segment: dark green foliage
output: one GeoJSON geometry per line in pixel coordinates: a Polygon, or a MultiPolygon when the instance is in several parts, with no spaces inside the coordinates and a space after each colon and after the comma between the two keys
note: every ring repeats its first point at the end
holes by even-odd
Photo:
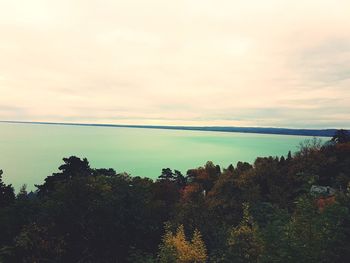
{"type": "Polygon", "coordinates": [[[341,129],[336,131],[334,136],[332,137],[332,141],[334,141],[336,143],[346,143],[350,142],[350,135],[348,131],[343,129],[341,129]]]}
{"type": "Polygon", "coordinates": [[[58,185],[66,182],[76,177],[86,177],[91,176],[93,173],[86,158],[82,160],[79,158],[74,156],[70,156],[72,157],[62,159],[65,163],[59,167],[60,172],[47,177],[43,185],[35,185],[38,189],[38,195],[41,196],[47,195],[53,192],[58,185]]]}
{"type": "Polygon", "coordinates": [[[179,170],[174,170],[174,172],[169,168],[163,168],[162,171],[161,175],[157,178],[159,178],[158,181],[163,181],[174,182],[176,183],[178,187],[184,187],[186,184],[186,179],[179,170]]]}
{"type": "Polygon", "coordinates": [[[271,157],[257,158],[253,164],[238,162],[236,166],[231,165],[222,170],[211,162],[207,162],[205,166],[188,170],[186,177],[176,170],[164,169],[156,182],[146,178],[134,177],[116,172],[112,169],[92,169],[87,160],[74,157],[65,158],[59,172],[47,177],[42,185],[37,186],[38,191],[28,193],[24,185],[15,197],[12,186],[3,184],[0,170],[0,262],[157,262],[158,250],[164,235],[164,223],[174,229],[182,225],[185,234],[200,231],[210,262],[279,262],[288,263],[311,262],[324,263],[337,262],[341,263],[350,262],[350,144],[345,133],[339,130],[332,142],[322,146],[316,138],[303,143],[299,151],[286,157],[271,157]],[[336,189],[336,195],[325,200],[308,194],[312,185],[328,186],[336,189]]]}
{"type": "Polygon", "coordinates": [[[165,168],[161,170],[163,171],[162,172],[160,176],[159,175],[159,179],[164,180],[170,180],[170,181],[174,179],[174,175],[171,169],[169,168],[165,168]]]}
{"type": "Polygon", "coordinates": [[[3,171],[1,169],[0,172],[0,209],[1,207],[5,207],[7,206],[13,202],[15,198],[14,190],[12,186],[11,185],[7,185],[3,183],[2,178],[3,171]]]}
{"type": "Polygon", "coordinates": [[[228,262],[247,263],[260,262],[260,259],[263,253],[263,241],[260,236],[258,226],[250,214],[249,207],[248,203],[243,203],[243,216],[242,220],[239,225],[235,227],[230,231],[228,239],[228,247],[226,255],[224,257],[224,261],[228,262]]]}

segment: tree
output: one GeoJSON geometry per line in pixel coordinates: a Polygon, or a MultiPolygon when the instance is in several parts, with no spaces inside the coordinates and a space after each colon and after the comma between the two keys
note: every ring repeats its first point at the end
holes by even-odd
{"type": "Polygon", "coordinates": [[[56,237],[51,233],[49,228],[38,225],[34,223],[25,226],[20,233],[15,239],[14,246],[10,247],[4,247],[0,253],[0,261],[2,257],[5,261],[3,262],[23,262],[27,263],[32,262],[65,262],[62,259],[65,249],[65,244],[64,240],[62,236],[56,237]]]}
{"type": "MultiPolygon", "coordinates": [[[[301,196],[298,201],[296,209],[286,229],[288,240],[289,248],[287,257],[297,259],[289,262],[303,262],[307,263],[330,262],[338,262],[344,263],[350,261],[349,236],[350,231],[349,224],[349,209],[342,204],[338,202],[328,206],[321,212],[317,206],[314,198],[307,196],[301,196]]],[[[344,201],[347,204],[349,200],[344,201]]]]}
{"type": "Polygon", "coordinates": [[[192,251],[191,251],[194,262],[206,262],[207,258],[207,250],[204,242],[203,241],[202,236],[199,230],[197,229],[195,229],[191,243],[192,251]]]}
{"type": "Polygon", "coordinates": [[[213,187],[214,183],[218,178],[221,173],[221,169],[218,165],[214,165],[212,161],[208,161],[205,165],[204,167],[200,167],[196,169],[191,169],[187,171],[187,176],[189,184],[190,183],[198,183],[201,187],[201,188],[207,192],[213,187]]]}
{"type": "Polygon", "coordinates": [[[163,168],[160,177],[159,175],[159,179],[164,180],[170,180],[170,181],[172,180],[174,176],[172,170],[169,168],[163,168]]]}
{"type": "Polygon", "coordinates": [[[314,137],[311,139],[307,139],[300,143],[299,146],[299,150],[297,154],[297,155],[307,157],[310,155],[311,155],[316,152],[319,152],[322,146],[322,142],[320,138],[314,137]]]}
{"type": "Polygon", "coordinates": [[[111,168],[108,169],[102,168],[98,169],[93,169],[92,172],[94,176],[117,176],[117,174],[115,170],[111,168]]]}
{"type": "Polygon", "coordinates": [[[185,232],[182,224],[177,229],[176,233],[174,235],[170,230],[168,226],[164,235],[163,239],[158,256],[160,262],[165,263],[173,262],[180,263],[201,263],[206,262],[207,258],[207,253],[205,245],[200,234],[199,230],[195,230],[191,241],[186,240],[185,232]]]}
{"type": "Polygon", "coordinates": [[[17,195],[17,199],[20,199],[25,200],[27,198],[28,194],[27,189],[27,185],[25,184],[23,184],[20,189],[19,193],[17,195]]]}
{"type": "Polygon", "coordinates": [[[163,168],[162,171],[161,175],[157,178],[159,178],[158,181],[167,181],[176,183],[177,186],[181,188],[185,186],[186,184],[186,179],[179,170],[174,170],[174,172],[169,168],[163,168]]]}
{"type": "Polygon", "coordinates": [[[331,140],[332,141],[336,143],[345,143],[350,142],[350,135],[348,131],[343,129],[339,129],[341,130],[337,130],[331,140]]]}
{"type": "Polygon", "coordinates": [[[233,228],[228,239],[228,251],[226,260],[229,262],[250,263],[259,262],[259,258],[261,257],[263,250],[263,243],[259,235],[258,228],[257,224],[254,221],[249,212],[249,205],[245,203],[243,206],[244,215],[241,223],[237,227],[233,228]]]}
{"type": "Polygon", "coordinates": [[[15,196],[13,187],[11,186],[13,185],[6,185],[4,182],[3,184],[2,177],[3,172],[4,171],[0,170],[0,208],[3,207],[7,206],[15,200],[15,196]]]}
{"type": "Polygon", "coordinates": [[[299,152],[289,153],[287,158],[269,157],[259,157],[253,164],[238,162],[236,167],[230,166],[222,171],[210,161],[205,166],[189,170],[187,179],[178,170],[163,169],[161,178],[155,181],[146,178],[134,177],[126,173],[118,174],[112,169],[91,169],[87,160],[75,157],[65,158],[58,172],[47,178],[39,188],[39,196],[35,193],[28,194],[24,185],[15,198],[12,186],[6,185],[0,179],[0,262],[40,262],[49,260],[53,262],[157,262],[192,263],[196,262],[255,263],[283,262],[288,263],[345,263],[350,262],[350,199],[350,154],[350,143],[333,143],[328,147],[321,146],[316,139],[303,144],[299,152]],[[319,208],[320,200],[309,195],[311,184],[329,186],[336,189],[335,195],[325,201],[323,209],[319,208]],[[164,222],[169,222],[169,226],[180,226],[176,229],[172,227],[162,228],[164,222]]]}
{"type": "Polygon", "coordinates": [[[178,170],[174,170],[174,179],[178,186],[182,188],[183,187],[186,185],[187,181],[183,174],[179,171],[178,170]]]}
{"type": "Polygon", "coordinates": [[[93,172],[91,168],[87,159],[85,158],[82,160],[76,156],[72,156],[68,158],[63,158],[64,163],[58,169],[61,171],[58,173],[54,173],[53,175],[46,177],[44,184],[35,186],[38,188],[38,195],[41,196],[49,194],[54,191],[55,187],[58,183],[68,181],[76,177],[85,177],[92,176],[93,172]]]}
{"type": "Polygon", "coordinates": [[[173,243],[173,234],[170,229],[170,225],[166,223],[165,228],[165,233],[163,236],[161,244],[159,246],[158,259],[160,263],[176,263],[177,261],[177,252],[176,248],[173,243]]]}

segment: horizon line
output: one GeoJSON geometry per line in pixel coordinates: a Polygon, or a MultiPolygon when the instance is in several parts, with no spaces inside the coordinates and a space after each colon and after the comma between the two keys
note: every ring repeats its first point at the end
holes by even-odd
{"type": "Polygon", "coordinates": [[[316,131],[325,130],[337,130],[341,129],[350,130],[346,128],[336,128],[332,127],[322,128],[300,128],[290,127],[268,126],[239,126],[217,125],[172,125],[150,124],[130,124],[108,123],[95,123],[87,122],[89,123],[77,122],[67,122],[45,121],[29,121],[7,120],[0,120],[0,123],[4,123],[35,124],[42,124],[63,125],[98,126],[133,127],[137,128],[140,127],[171,127],[178,128],[182,127],[187,128],[251,128],[274,129],[298,130],[318,130],[316,131]]]}
{"type": "Polygon", "coordinates": [[[34,121],[27,121],[5,120],[0,120],[0,123],[26,124],[49,125],[81,126],[99,127],[132,128],[164,129],[201,131],[224,132],[250,133],[269,134],[292,135],[316,136],[331,137],[338,128],[323,128],[319,129],[315,128],[294,128],[276,127],[242,126],[200,126],[172,125],[154,125],[118,124],[96,123],[85,123],[63,122],[34,121]]]}

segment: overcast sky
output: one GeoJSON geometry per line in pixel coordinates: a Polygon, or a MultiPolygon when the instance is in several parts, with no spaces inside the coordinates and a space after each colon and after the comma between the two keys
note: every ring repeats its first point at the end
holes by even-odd
{"type": "Polygon", "coordinates": [[[134,124],[262,126],[289,127],[339,127],[350,128],[350,0],[234,0],[126,0],[122,1],[110,0],[0,0],[0,120],[51,121],[62,122],[134,124]]]}

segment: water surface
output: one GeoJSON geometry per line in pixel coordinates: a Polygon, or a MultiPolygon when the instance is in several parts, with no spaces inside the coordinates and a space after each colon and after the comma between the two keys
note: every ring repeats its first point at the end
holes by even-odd
{"type": "Polygon", "coordinates": [[[296,151],[299,143],[310,137],[279,135],[193,131],[127,128],[94,127],[82,126],[43,125],[33,124],[12,124],[0,123],[0,167],[4,172],[3,179],[6,183],[10,183],[17,189],[24,183],[28,185],[28,189],[34,189],[34,184],[41,184],[45,177],[55,172],[62,162],[62,158],[74,155],[88,158],[92,167],[97,168],[113,168],[118,172],[126,171],[134,176],[157,178],[160,174],[162,168],[178,169],[184,173],[189,169],[203,165],[209,160],[223,167],[242,161],[253,162],[257,156],[277,156],[286,155],[289,150],[296,151]]]}

